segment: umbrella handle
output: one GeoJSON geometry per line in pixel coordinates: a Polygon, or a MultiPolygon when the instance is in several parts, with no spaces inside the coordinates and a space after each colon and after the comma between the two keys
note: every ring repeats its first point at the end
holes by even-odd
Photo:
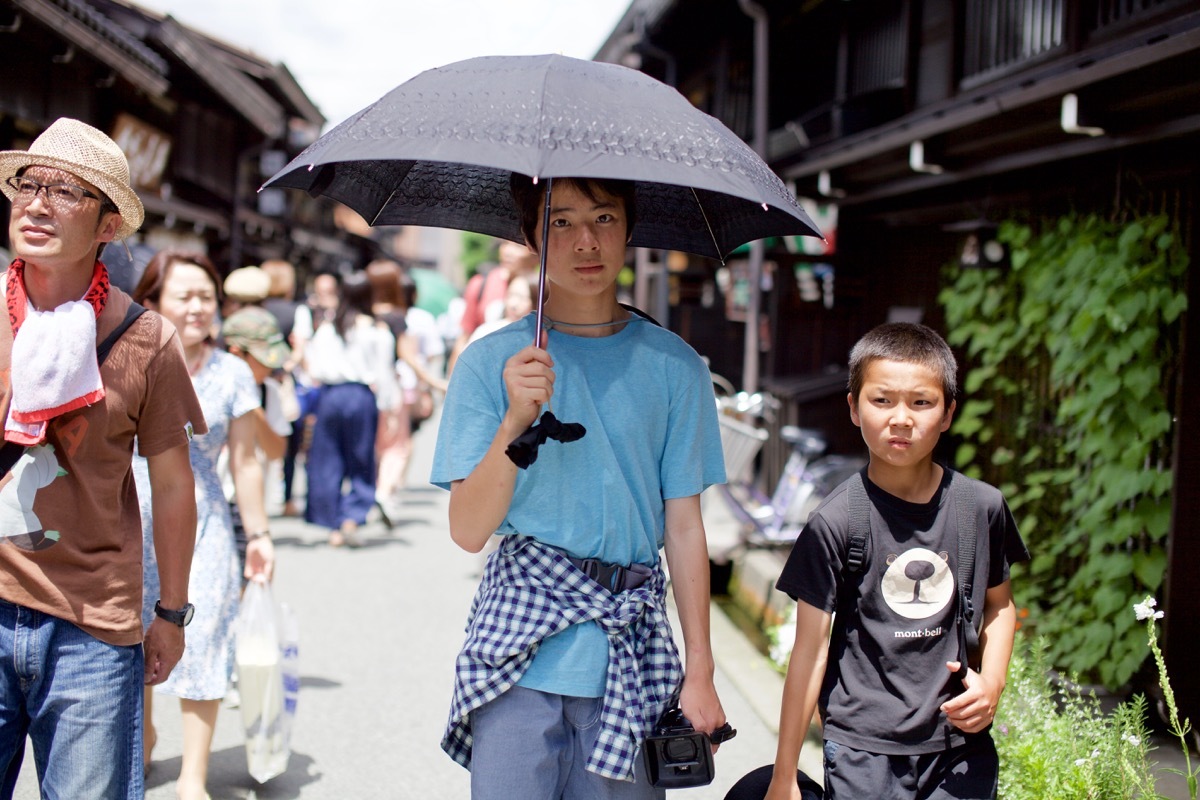
{"type": "Polygon", "coordinates": [[[547,253],[551,206],[551,199],[553,183],[553,178],[547,178],[543,216],[543,222],[540,249],[538,292],[536,310],[534,347],[540,347],[543,328],[545,288],[547,277],[547,253]]]}

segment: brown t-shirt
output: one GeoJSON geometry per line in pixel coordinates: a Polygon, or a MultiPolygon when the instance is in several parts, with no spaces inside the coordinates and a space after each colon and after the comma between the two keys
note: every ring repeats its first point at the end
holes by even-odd
{"type": "MultiPolygon", "coordinates": [[[[45,444],[29,449],[0,485],[0,598],[71,622],[104,642],[125,646],[141,642],[142,542],[139,507],[131,465],[135,435],[142,455],[152,456],[188,443],[191,431],[199,435],[207,430],[184,360],[181,343],[173,326],[156,313],[146,312],[116,342],[100,370],[106,396],[99,402],[51,420],[45,444]]],[[[132,299],[114,286],[97,323],[97,341],[101,341],[122,322],[132,299]]],[[[0,425],[8,417],[12,330],[0,319],[0,425]]]]}

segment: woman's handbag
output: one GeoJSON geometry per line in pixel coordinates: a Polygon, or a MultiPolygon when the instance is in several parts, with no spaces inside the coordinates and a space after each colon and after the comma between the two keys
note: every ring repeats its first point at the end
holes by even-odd
{"type": "Polygon", "coordinates": [[[410,419],[414,422],[421,422],[426,420],[433,415],[434,407],[434,401],[432,389],[426,385],[423,384],[415,390],[415,396],[410,406],[410,419]]]}

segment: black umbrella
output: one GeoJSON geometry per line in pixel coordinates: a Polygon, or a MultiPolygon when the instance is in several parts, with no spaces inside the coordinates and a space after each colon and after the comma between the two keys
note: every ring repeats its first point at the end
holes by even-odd
{"type": "MultiPolygon", "coordinates": [[[[524,242],[510,193],[509,176],[513,171],[548,181],[549,192],[556,177],[614,178],[636,181],[637,222],[629,242],[634,246],[679,250],[719,259],[746,242],[776,235],[821,235],[789,191],[755,152],[718,120],[698,110],[677,91],[640,72],[617,65],[548,55],[479,57],[423,72],[322,136],[266,183],[330,197],[354,209],[372,225],[419,225],[463,229],[524,242]]],[[[536,316],[540,330],[542,310],[540,297],[536,316]]],[[[545,251],[542,247],[542,277],[545,281],[545,251]]]]}

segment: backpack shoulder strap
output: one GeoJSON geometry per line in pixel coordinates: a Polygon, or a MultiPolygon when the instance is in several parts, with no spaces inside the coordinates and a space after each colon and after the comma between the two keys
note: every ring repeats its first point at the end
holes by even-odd
{"type": "Polygon", "coordinates": [[[125,332],[147,309],[135,302],[131,302],[123,321],[97,346],[97,360],[98,366],[103,364],[112,348],[125,332]]]}
{"type": "Polygon", "coordinates": [[[960,669],[954,675],[961,680],[965,679],[973,655],[978,655],[979,639],[973,604],[973,586],[975,567],[976,546],[978,531],[976,488],[973,481],[957,471],[951,471],[951,488],[955,510],[958,546],[957,565],[958,598],[955,624],[957,631],[960,669]]]}
{"type": "Polygon", "coordinates": [[[958,544],[958,582],[963,592],[964,606],[964,613],[968,621],[973,620],[973,583],[975,576],[975,560],[978,535],[977,526],[977,505],[974,482],[955,470],[951,476],[951,484],[954,489],[954,499],[958,544]]]}
{"type": "Polygon", "coordinates": [[[859,574],[865,571],[869,543],[871,531],[870,506],[862,470],[853,474],[847,481],[849,521],[849,540],[847,552],[847,574],[859,574]]]}

